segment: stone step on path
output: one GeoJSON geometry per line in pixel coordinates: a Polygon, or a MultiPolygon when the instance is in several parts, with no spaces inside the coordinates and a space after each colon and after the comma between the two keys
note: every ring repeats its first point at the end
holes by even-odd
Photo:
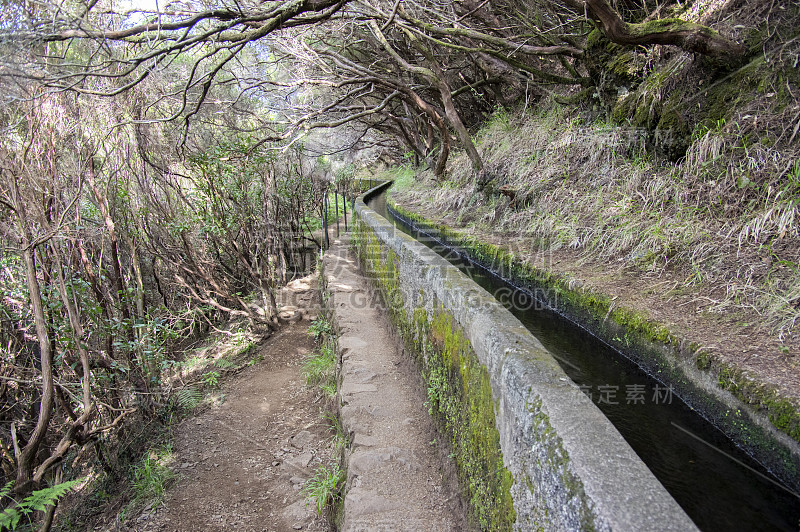
{"type": "Polygon", "coordinates": [[[436,431],[425,406],[426,394],[414,362],[403,352],[402,345],[384,312],[381,300],[360,272],[353,252],[349,249],[347,235],[342,235],[325,254],[323,262],[330,298],[328,304],[339,334],[338,342],[341,361],[339,396],[343,429],[351,438],[352,443],[347,460],[347,475],[343,531],[450,531],[463,529],[465,524],[463,507],[451,466],[444,463],[438,448],[436,431]]]}

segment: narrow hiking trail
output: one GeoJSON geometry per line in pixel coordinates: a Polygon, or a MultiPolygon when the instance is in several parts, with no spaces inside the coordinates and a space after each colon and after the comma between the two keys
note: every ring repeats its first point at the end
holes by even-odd
{"type": "MultiPolygon", "coordinates": [[[[321,311],[316,275],[293,282],[281,291],[279,301],[284,309],[295,308],[303,319],[286,325],[256,349],[255,355],[262,360],[225,380],[220,389],[221,402],[185,420],[173,428],[173,468],[179,476],[162,503],[129,520],[123,530],[141,532],[181,532],[210,531],[265,532],[294,530],[327,531],[331,526],[306,499],[300,489],[321,465],[328,465],[334,452],[333,431],[318,389],[306,386],[302,374],[303,361],[317,346],[308,332],[310,323],[321,311]]],[[[343,528],[350,531],[385,530],[463,530],[466,522],[452,459],[425,407],[427,395],[414,361],[406,355],[392,326],[376,305],[335,308],[336,318],[343,327],[339,354],[345,358],[337,401],[341,401],[345,432],[351,443],[343,528]],[[360,337],[369,348],[357,360],[353,340],[360,337]]],[[[339,262],[341,278],[332,288],[332,304],[343,303],[342,294],[353,290],[366,300],[378,301],[343,243],[336,241],[325,260],[339,262]]]]}
{"type": "Polygon", "coordinates": [[[198,415],[186,419],[174,428],[174,467],[180,478],[168,493],[163,504],[128,523],[127,530],[145,532],[158,531],[181,532],[231,530],[246,532],[297,530],[328,531],[327,521],[317,516],[312,504],[307,507],[301,487],[319,465],[327,462],[331,454],[331,427],[324,418],[317,392],[304,384],[301,372],[303,360],[316,346],[308,331],[309,322],[317,316],[319,305],[316,278],[312,276],[292,283],[280,292],[280,301],[284,308],[290,305],[298,308],[303,314],[303,320],[285,325],[257,349],[262,361],[226,380],[220,389],[225,400],[198,415]]]}

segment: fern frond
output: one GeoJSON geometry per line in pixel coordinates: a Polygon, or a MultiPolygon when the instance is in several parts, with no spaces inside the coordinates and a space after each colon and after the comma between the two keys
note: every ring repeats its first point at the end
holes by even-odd
{"type": "Polygon", "coordinates": [[[180,407],[187,410],[191,410],[198,406],[203,401],[203,394],[199,389],[192,387],[187,387],[178,391],[175,395],[175,401],[180,407]]]}

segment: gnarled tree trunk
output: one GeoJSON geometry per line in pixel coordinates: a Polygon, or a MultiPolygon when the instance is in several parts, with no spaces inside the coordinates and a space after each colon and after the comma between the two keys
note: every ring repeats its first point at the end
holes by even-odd
{"type": "Polygon", "coordinates": [[[567,4],[582,11],[586,9],[590,18],[597,22],[606,36],[614,43],[625,45],[643,45],[656,44],[677,46],[687,51],[709,56],[725,61],[732,61],[744,54],[746,50],[744,46],[723,37],[711,28],[677,18],[661,19],[635,24],[625,22],[606,0],[587,0],[583,2],[575,0],[567,0],[567,4]]]}

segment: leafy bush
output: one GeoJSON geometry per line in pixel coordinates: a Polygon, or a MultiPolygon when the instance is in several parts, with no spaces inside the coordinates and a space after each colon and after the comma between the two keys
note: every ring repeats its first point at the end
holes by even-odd
{"type": "Polygon", "coordinates": [[[327,321],[325,317],[320,316],[312,322],[308,329],[308,334],[312,336],[318,341],[323,335],[329,335],[333,332],[331,324],[327,321]]]}

